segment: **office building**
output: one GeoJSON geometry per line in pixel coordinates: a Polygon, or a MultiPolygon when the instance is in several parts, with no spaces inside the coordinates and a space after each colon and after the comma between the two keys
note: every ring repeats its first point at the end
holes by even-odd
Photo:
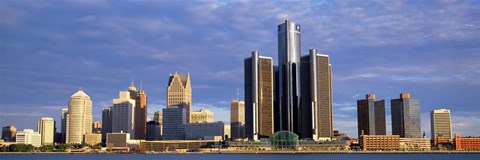
{"type": "Polygon", "coordinates": [[[363,151],[372,150],[393,151],[398,151],[400,148],[400,139],[399,135],[361,135],[359,139],[359,143],[363,151]]]}
{"type": "Polygon", "coordinates": [[[130,91],[130,99],[135,100],[134,115],[134,119],[133,117],[134,123],[134,132],[135,139],[145,139],[146,137],[146,129],[147,109],[147,96],[145,92],[142,88],[138,91],[134,84],[133,78],[131,84],[128,88],[129,93],[130,91]]]}
{"type": "Polygon", "coordinates": [[[96,145],[102,142],[102,134],[96,133],[89,133],[84,135],[84,144],[91,145],[96,145]]]}
{"type": "Polygon", "coordinates": [[[61,121],[61,143],[66,143],[66,138],[67,122],[68,108],[62,108],[61,121]]]}
{"type": "Polygon", "coordinates": [[[450,110],[446,109],[439,109],[437,110],[432,110],[430,115],[431,119],[431,138],[434,139],[439,138],[443,138],[452,139],[452,130],[451,119],[450,110]]]}
{"type": "Polygon", "coordinates": [[[222,139],[227,140],[231,138],[231,125],[229,124],[225,124],[224,127],[224,138],[222,139]]]}
{"type": "Polygon", "coordinates": [[[160,124],[161,126],[163,121],[162,118],[163,120],[162,116],[162,112],[158,111],[157,110],[154,114],[154,121],[160,124]]]}
{"type": "Polygon", "coordinates": [[[365,135],[386,135],[386,131],[385,108],[385,101],[383,100],[375,100],[375,94],[367,94],[366,99],[360,100],[357,101],[357,115],[358,131],[358,135],[361,135],[362,131],[363,131],[365,135]]]}
{"type": "Polygon", "coordinates": [[[101,133],[102,129],[102,122],[99,121],[97,122],[92,123],[92,133],[101,133]]]}
{"type": "Polygon", "coordinates": [[[473,150],[480,151],[480,137],[470,137],[472,136],[466,137],[461,137],[459,133],[455,133],[454,143],[456,151],[457,150],[473,150]]]}
{"type": "Polygon", "coordinates": [[[83,143],[83,135],[87,133],[92,133],[91,123],[92,125],[92,102],[89,96],[82,90],[78,90],[77,92],[72,95],[69,101],[69,105],[67,117],[66,136],[66,143],[71,144],[79,144],[83,143]]]}
{"type": "Polygon", "coordinates": [[[134,116],[135,100],[131,99],[130,96],[130,92],[128,91],[120,91],[118,99],[113,99],[112,116],[112,133],[116,133],[121,132],[130,133],[130,139],[135,139],[134,124],[134,116]]]}
{"type": "Polygon", "coordinates": [[[216,122],[210,123],[200,122],[202,123],[188,123],[184,125],[185,139],[186,140],[215,140],[217,136],[221,138],[219,139],[223,139],[225,134],[224,133],[224,123],[220,121],[216,122]]]}
{"type": "Polygon", "coordinates": [[[273,107],[274,95],[273,90],[274,86],[273,73],[273,59],[269,57],[260,56],[258,51],[252,52],[252,57],[245,59],[244,63],[245,75],[245,136],[255,140],[261,137],[267,137],[273,134],[274,130],[274,122],[273,107]]]}
{"type": "Polygon", "coordinates": [[[208,122],[210,123],[213,122],[214,118],[213,112],[210,111],[206,109],[199,109],[201,110],[191,112],[191,118],[190,123],[208,122]]]}
{"type": "Polygon", "coordinates": [[[237,100],[232,100],[230,104],[230,123],[231,131],[230,138],[232,139],[236,139],[245,138],[245,102],[237,100]]]}
{"type": "Polygon", "coordinates": [[[102,110],[102,131],[101,129],[102,137],[102,142],[106,142],[106,139],[107,133],[112,133],[112,107],[108,107],[103,109],[102,110]]]}
{"type": "Polygon", "coordinates": [[[184,108],[186,109],[187,117],[187,123],[190,123],[191,116],[190,116],[192,104],[192,90],[190,82],[190,76],[189,74],[183,75],[175,73],[176,74],[170,75],[168,86],[167,89],[167,108],[174,106],[184,108]]]}
{"type": "Polygon", "coordinates": [[[35,147],[39,147],[42,145],[41,142],[41,135],[37,132],[35,132],[31,129],[25,129],[22,131],[20,131],[16,133],[16,143],[19,144],[30,144],[34,146],[35,147]]]}
{"type": "Polygon", "coordinates": [[[43,117],[39,120],[38,121],[38,127],[37,129],[39,133],[41,136],[41,145],[52,145],[54,144],[55,128],[55,122],[53,118],[47,117],[43,117]]]}
{"type": "Polygon", "coordinates": [[[162,132],[162,127],[158,122],[154,121],[149,121],[148,123],[147,121],[146,128],[147,126],[146,140],[161,140],[162,132]]]}
{"type": "Polygon", "coordinates": [[[163,109],[163,138],[166,140],[183,140],[184,138],[184,131],[183,124],[184,126],[187,122],[186,123],[187,117],[187,113],[186,108],[182,107],[172,106],[168,107],[163,109]]]}
{"type": "Polygon", "coordinates": [[[125,133],[121,132],[119,133],[107,133],[107,137],[106,144],[108,150],[118,150],[129,151],[128,143],[131,141],[130,137],[131,137],[130,133],[125,133]]]}
{"type": "Polygon", "coordinates": [[[400,150],[407,151],[430,151],[431,149],[431,144],[429,139],[425,138],[401,138],[399,139],[400,145],[400,150]]]}
{"type": "Polygon", "coordinates": [[[281,112],[280,117],[280,130],[287,130],[295,133],[299,133],[301,122],[299,121],[300,115],[300,81],[301,37],[301,32],[300,25],[299,25],[286,19],[285,23],[278,25],[278,53],[279,81],[279,107],[281,112]]]}
{"type": "Polygon", "coordinates": [[[309,55],[301,57],[301,104],[299,120],[301,122],[298,126],[299,130],[298,131],[299,136],[304,139],[329,139],[333,137],[333,121],[332,102],[331,79],[331,65],[329,61],[329,56],[317,53],[316,49],[309,49],[309,55]]]}
{"type": "Polygon", "coordinates": [[[402,138],[421,138],[421,131],[420,110],[419,101],[415,99],[411,99],[409,93],[401,93],[399,99],[391,99],[391,106],[392,128],[392,135],[398,135],[402,138]]]}
{"type": "Polygon", "coordinates": [[[2,127],[2,139],[6,142],[15,142],[16,132],[17,134],[16,127],[12,125],[10,125],[8,126],[2,127]]]}

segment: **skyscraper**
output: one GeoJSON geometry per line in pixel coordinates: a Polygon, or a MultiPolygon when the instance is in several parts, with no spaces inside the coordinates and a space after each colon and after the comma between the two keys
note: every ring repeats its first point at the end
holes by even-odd
{"type": "Polygon", "coordinates": [[[66,138],[67,122],[68,108],[62,108],[61,121],[61,143],[66,143],[66,138]]]}
{"type": "Polygon", "coordinates": [[[439,109],[437,110],[432,110],[430,115],[431,119],[431,137],[432,139],[441,137],[442,138],[452,139],[452,132],[451,119],[450,110],[446,109],[439,109]]]}
{"type": "Polygon", "coordinates": [[[399,99],[391,99],[391,106],[392,128],[392,135],[400,135],[401,138],[421,138],[421,131],[420,110],[419,101],[415,99],[411,99],[409,93],[401,93],[399,99]]]}
{"type": "Polygon", "coordinates": [[[258,51],[252,52],[252,57],[245,59],[244,67],[245,71],[245,136],[255,139],[272,135],[274,131],[274,117],[273,113],[274,109],[274,95],[273,90],[274,86],[273,77],[273,59],[269,57],[260,56],[258,51]]]}
{"type": "Polygon", "coordinates": [[[71,144],[81,144],[83,141],[83,135],[87,133],[92,133],[91,127],[92,121],[92,102],[89,96],[82,90],[78,90],[77,92],[72,95],[69,101],[69,105],[67,117],[66,136],[66,143],[71,144]]]}
{"type": "Polygon", "coordinates": [[[173,106],[182,107],[186,109],[187,115],[187,123],[190,123],[191,116],[190,116],[192,104],[192,89],[190,83],[190,76],[189,74],[183,75],[175,73],[176,74],[170,75],[168,86],[167,89],[167,108],[171,106],[173,106]]]}
{"type": "Polygon", "coordinates": [[[120,91],[118,99],[113,99],[112,116],[112,133],[120,132],[129,133],[130,133],[130,137],[131,139],[135,139],[134,124],[134,116],[135,100],[131,99],[130,96],[130,92],[128,91],[120,91]]]}
{"type": "Polygon", "coordinates": [[[362,130],[364,135],[386,135],[386,131],[385,108],[385,101],[383,100],[375,100],[375,94],[367,94],[366,99],[362,100],[358,100],[357,103],[358,135],[362,135],[362,130]]]}
{"type": "Polygon", "coordinates": [[[112,107],[107,107],[102,110],[102,132],[101,130],[102,136],[102,142],[106,142],[107,134],[108,133],[112,133],[112,107]]]}
{"type": "Polygon", "coordinates": [[[301,113],[299,112],[300,106],[300,78],[301,38],[301,34],[300,25],[288,20],[278,26],[278,51],[279,65],[278,63],[279,71],[279,108],[281,113],[280,115],[280,130],[285,130],[299,133],[300,128],[299,127],[301,123],[299,119],[301,113]]]}
{"type": "Polygon", "coordinates": [[[206,109],[199,109],[201,110],[191,112],[191,121],[189,122],[193,123],[206,122],[212,123],[214,120],[214,116],[213,112],[210,111],[206,109]]]}
{"type": "Polygon", "coordinates": [[[147,100],[147,96],[144,90],[143,89],[137,90],[135,86],[134,87],[134,83],[133,78],[131,84],[128,89],[130,93],[130,99],[135,100],[134,115],[134,124],[135,128],[134,131],[135,139],[145,139],[146,137],[146,130],[147,100]]]}
{"type": "Polygon", "coordinates": [[[53,118],[47,117],[43,117],[39,120],[38,121],[38,127],[37,129],[41,136],[41,144],[44,145],[53,145],[54,143],[55,126],[55,122],[53,118]]]}
{"type": "Polygon", "coordinates": [[[229,136],[233,139],[244,138],[245,136],[245,102],[236,100],[232,100],[230,106],[230,129],[231,135],[229,136]]]}
{"type": "Polygon", "coordinates": [[[15,140],[16,135],[17,131],[15,126],[11,125],[3,127],[2,128],[2,139],[7,142],[14,142],[15,140]]]}
{"type": "Polygon", "coordinates": [[[171,106],[163,109],[163,138],[166,140],[183,140],[184,138],[184,130],[183,125],[187,124],[186,123],[187,116],[186,115],[186,108],[183,107],[171,106]]]}
{"type": "Polygon", "coordinates": [[[157,110],[154,114],[154,121],[158,123],[160,124],[158,125],[162,125],[163,120],[162,116],[162,112],[158,111],[157,110]]]}
{"type": "Polygon", "coordinates": [[[301,58],[301,104],[299,120],[302,122],[297,126],[300,128],[299,132],[300,138],[311,138],[315,140],[320,138],[325,139],[330,139],[333,135],[333,122],[332,101],[331,78],[331,66],[328,55],[318,54],[316,49],[310,49],[309,54],[301,58]]]}

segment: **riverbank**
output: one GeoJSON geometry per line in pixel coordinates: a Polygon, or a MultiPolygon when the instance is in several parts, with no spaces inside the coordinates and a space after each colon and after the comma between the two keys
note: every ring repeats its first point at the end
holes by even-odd
{"type": "Polygon", "coordinates": [[[0,152],[0,154],[480,154],[480,151],[222,151],[220,152],[159,152],[151,153],[153,152],[145,153],[125,153],[105,152],[99,153],[77,152],[0,152]]]}

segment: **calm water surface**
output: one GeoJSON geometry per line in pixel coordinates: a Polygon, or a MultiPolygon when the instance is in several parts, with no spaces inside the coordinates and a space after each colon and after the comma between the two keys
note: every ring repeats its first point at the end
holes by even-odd
{"type": "Polygon", "coordinates": [[[92,160],[96,159],[105,160],[161,160],[193,160],[197,159],[220,160],[267,160],[271,159],[278,160],[295,160],[299,159],[314,160],[480,160],[480,154],[61,154],[39,155],[26,154],[24,155],[4,155],[0,154],[0,160],[41,160],[45,159],[60,160],[92,160]]]}

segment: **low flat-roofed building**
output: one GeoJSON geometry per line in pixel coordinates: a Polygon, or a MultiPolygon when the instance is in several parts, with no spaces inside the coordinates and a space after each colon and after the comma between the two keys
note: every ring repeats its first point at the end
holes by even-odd
{"type": "Polygon", "coordinates": [[[202,147],[207,146],[210,144],[213,144],[217,141],[209,140],[164,140],[160,141],[142,141],[140,144],[140,151],[143,152],[163,152],[181,150],[197,150],[202,147]]]}
{"type": "Polygon", "coordinates": [[[299,146],[298,144],[297,150],[302,151],[345,151],[350,149],[350,143],[348,140],[334,141],[315,141],[310,140],[306,141],[299,141],[299,146]]]}
{"type": "Polygon", "coordinates": [[[259,141],[232,141],[228,143],[229,147],[229,150],[243,151],[262,150],[272,150],[269,144],[269,141],[267,140],[261,140],[259,141]]]}
{"type": "Polygon", "coordinates": [[[37,132],[35,132],[31,129],[25,129],[22,131],[20,131],[16,133],[16,143],[19,144],[30,144],[34,146],[35,147],[40,147],[41,145],[41,134],[37,132]]]}
{"type": "Polygon", "coordinates": [[[98,145],[96,144],[101,143],[102,138],[102,134],[100,133],[88,133],[84,135],[84,143],[90,145],[98,145]]]}
{"type": "Polygon", "coordinates": [[[400,138],[400,150],[407,151],[427,151],[431,150],[431,144],[429,139],[425,138],[400,138]]]}
{"type": "Polygon", "coordinates": [[[216,122],[210,123],[189,123],[184,125],[185,140],[212,140],[212,137],[219,136],[223,138],[225,134],[224,133],[224,123],[220,121],[216,122]]]}
{"type": "Polygon", "coordinates": [[[480,150],[480,137],[460,137],[460,135],[459,133],[455,133],[455,140],[454,138],[455,146],[456,150],[480,150]]]}
{"type": "Polygon", "coordinates": [[[390,151],[395,150],[399,150],[400,148],[400,136],[398,135],[361,135],[359,139],[359,143],[363,151],[364,150],[386,150],[390,151]]]}
{"type": "Polygon", "coordinates": [[[111,151],[114,150],[124,150],[129,151],[128,143],[130,140],[130,133],[107,133],[107,138],[106,143],[107,149],[111,151]]]}

